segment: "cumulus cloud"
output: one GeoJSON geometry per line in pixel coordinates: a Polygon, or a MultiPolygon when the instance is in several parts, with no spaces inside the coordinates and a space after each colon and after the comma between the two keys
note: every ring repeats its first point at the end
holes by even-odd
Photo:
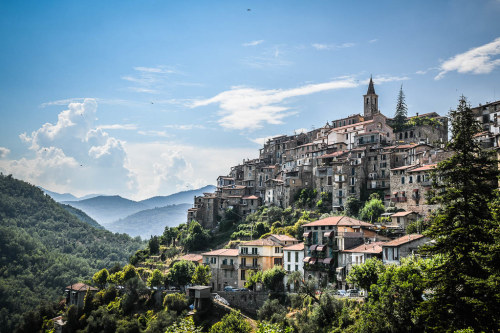
{"type": "Polygon", "coordinates": [[[493,41],[484,45],[471,49],[463,53],[458,54],[443,62],[439,67],[440,71],[434,80],[438,80],[444,77],[446,73],[453,71],[461,73],[486,74],[491,72],[498,66],[500,66],[500,58],[496,57],[500,54],[500,37],[493,41]]]}
{"type": "Polygon", "coordinates": [[[136,185],[133,174],[124,166],[127,160],[122,141],[109,135],[104,129],[107,125],[99,127],[95,124],[96,120],[97,102],[92,99],[85,99],[81,103],[73,102],[68,105],[68,109],[60,112],[56,123],[46,123],[30,134],[24,133],[20,135],[21,140],[26,144],[30,152],[24,157],[18,160],[2,160],[0,167],[4,172],[11,173],[20,178],[53,190],[70,191],[76,194],[83,194],[87,192],[114,193],[125,193],[133,190],[136,185]]]}
{"type": "Polygon", "coordinates": [[[256,46],[264,42],[264,40],[254,40],[256,41],[252,41],[245,43],[241,44],[246,47],[252,46],[256,46]]]}
{"type": "Polygon", "coordinates": [[[317,50],[332,50],[336,49],[349,48],[355,46],[355,43],[350,43],[334,44],[314,43],[311,46],[317,50]]]}
{"type": "Polygon", "coordinates": [[[221,117],[218,122],[222,127],[230,129],[249,129],[251,130],[260,128],[265,124],[279,124],[283,123],[283,119],[295,113],[296,112],[290,111],[290,107],[280,104],[286,100],[294,97],[306,95],[324,91],[356,87],[358,84],[351,78],[346,78],[323,83],[305,85],[298,88],[289,89],[285,90],[281,89],[263,90],[245,87],[232,87],[230,90],[222,92],[212,98],[194,101],[191,106],[194,108],[214,104],[218,104],[220,108],[219,113],[221,117]]]}
{"type": "Polygon", "coordinates": [[[4,147],[0,147],[0,158],[5,158],[10,153],[10,149],[4,147]]]}
{"type": "Polygon", "coordinates": [[[141,185],[134,197],[140,199],[146,198],[155,195],[164,195],[188,189],[199,188],[209,184],[213,184],[218,176],[227,175],[231,167],[241,162],[243,158],[255,158],[257,153],[254,149],[231,148],[233,149],[199,147],[188,145],[181,145],[171,142],[159,141],[146,143],[125,143],[125,149],[129,157],[127,167],[136,175],[138,183],[141,185]]]}
{"type": "Polygon", "coordinates": [[[205,129],[206,127],[202,125],[193,124],[189,124],[181,125],[178,124],[174,125],[167,125],[163,126],[166,128],[170,128],[178,130],[184,130],[201,129],[205,129]]]}

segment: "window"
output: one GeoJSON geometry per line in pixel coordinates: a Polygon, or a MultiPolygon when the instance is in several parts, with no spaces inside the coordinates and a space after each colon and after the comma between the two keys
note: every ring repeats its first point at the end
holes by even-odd
{"type": "Polygon", "coordinates": [[[241,253],[244,254],[248,254],[248,248],[244,247],[242,248],[241,249],[241,253]]]}
{"type": "Polygon", "coordinates": [[[298,262],[299,260],[299,253],[297,252],[295,252],[295,262],[298,262]]]}
{"type": "Polygon", "coordinates": [[[258,259],[256,258],[254,258],[252,262],[252,266],[255,267],[259,266],[258,265],[258,259]]]}
{"type": "Polygon", "coordinates": [[[258,253],[258,249],[256,248],[252,248],[252,254],[257,255],[258,253]]]}
{"type": "Polygon", "coordinates": [[[300,270],[298,269],[298,265],[295,265],[295,271],[296,271],[300,270]]]}
{"type": "Polygon", "coordinates": [[[421,176],[419,175],[417,175],[417,183],[421,182],[421,176]]]}
{"type": "Polygon", "coordinates": [[[409,176],[409,183],[413,183],[413,176],[409,176]]]}
{"type": "Polygon", "coordinates": [[[290,271],[291,270],[290,265],[287,265],[287,271],[290,271]]]}
{"type": "Polygon", "coordinates": [[[405,177],[403,177],[405,176],[401,177],[401,184],[405,184],[405,177]]]}
{"type": "Polygon", "coordinates": [[[351,171],[351,175],[355,175],[355,168],[352,168],[351,171]]]}
{"type": "Polygon", "coordinates": [[[234,264],[233,259],[230,259],[230,265],[233,265],[234,264]]]}
{"type": "Polygon", "coordinates": [[[275,247],[275,253],[280,253],[280,248],[279,247],[275,247]]]}
{"type": "Polygon", "coordinates": [[[291,252],[288,252],[287,255],[287,259],[289,263],[291,260],[291,252]]]}
{"type": "Polygon", "coordinates": [[[245,276],[245,270],[241,270],[241,280],[245,280],[246,279],[245,276]]]}
{"type": "Polygon", "coordinates": [[[246,266],[246,258],[241,258],[241,266],[246,266]]]}

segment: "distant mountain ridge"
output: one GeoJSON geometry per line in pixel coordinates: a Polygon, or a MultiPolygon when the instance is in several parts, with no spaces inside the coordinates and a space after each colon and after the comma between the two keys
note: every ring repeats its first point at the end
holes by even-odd
{"type": "Polygon", "coordinates": [[[46,194],[48,195],[57,202],[70,201],[76,201],[88,199],[95,197],[100,196],[99,194],[89,194],[81,197],[77,197],[74,195],[70,193],[59,193],[48,190],[40,186],[36,186],[39,188],[46,194]]]}
{"type": "Polygon", "coordinates": [[[117,195],[114,196],[99,196],[88,199],[76,201],[65,201],[61,203],[70,205],[81,210],[101,224],[105,226],[110,223],[145,209],[151,208],[142,203],[127,199],[117,195]]]}
{"type": "Polygon", "coordinates": [[[198,196],[208,192],[215,192],[216,187],[212,185],[208,185],[199,189],[183,191],[166,196],[157,196],[147,199],[138,202],[148,205],[151,208],[164,207],[170,205],[175,205],[182,204],[186,203],[193,204],[194,196],[198,196]]]}
{"type": "Polygon", "coordinates": [[[114,232],[126,233],[132,237],[139,236],[143,239],[148,239],[153,235],[162,235],[166,226],[172,227],[177,226],[182,223],[186,222],[186,211],[192,205],[184,203],[184,204],[173,205],[157,208],[143,210],[107,225],[107,229],[114,232]]]}
{"type": "MultiPolygon", "coordinates": [[[[139,235],[143,238],[148,238],[152,235],[157,235],[162,234],[165,226],[175,226],[186,221],[187,213],[187,209],[191,207],[195,196],[199,196],[215,190],[215,186],[209,185],[199,189],[184,191],[165,196],[157,196],[147,199],[139,201],[130,200],[117,195],[113,196],[107,196],[101,195],[87,199],[80,199],[64,201],[60,203],[69,205],[82,211],[99,224],[114,232],[127,233],[133,236],[139,235]]],[[[59,193],[52,192],[55,197],[59,193]]],[[[52,195],[46,191],[47,194],[52,195]]]]}

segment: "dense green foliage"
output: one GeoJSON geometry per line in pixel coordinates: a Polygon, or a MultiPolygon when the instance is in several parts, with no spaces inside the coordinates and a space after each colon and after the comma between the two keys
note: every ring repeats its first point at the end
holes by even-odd
{"type": "Polygon", "coordinates": [[[385,206],[377,193],[374,193],[370,195],[369,199],[359,213],[359,217],[360,219],[374,224],[385,210],[385,206]]]}
{"type": "Polygon", "coordinates": [[[494,214],[494,191],[497,186],[498,166],[492,151],[484,150],[474,137],[481,129],[466,99],[462,97],[456,110],[449,113],[452,123],[452,138],[446,147],[454,152],[453,156],[438,164],[433,177],[435,190],[430,199],[432,203],[439,204],[440,208],[431,216],[431,224],[425,233],[434,240],[427,249],[427,254],[443,256],[442,262],[431,269],[428,287],[433,291],[432,296],[422,307],[427,319],[427,330],[440,331],[451,331],[471,327],[486,331],[498,331],[500,327],[500,290],[499,286],[500,270],[498,249],[499,245],[497,236],[500,225],[494,214]]]}
{"type": "Polygon", "coordinates": [[[195,271],[195,265],[192,261],[181,260],[173,264],[171,268],[168,273],[167,278],[169,282],[180,287],[183,287],[191,282],[195,271]]]}
{"type": "Polygon", "coordinates": [[[398,96],[395,114],[394,119],[393,127],[395,131],[398,131],[404,129],[406,123],[407,117],[407,107],[405,101],[405,97],[401,84],[400,90],[398,96]]]}
{"type": "Polygon", "coordinates": [[[203,285],[207,286],[210,285],[210,281],[212,276],[210,266],[206,265],[198,265],[196,267],[192,277],[191,283],[195,285],[203,285]]]}
{"type": "Polygon", "coordinates": [[[215,324],[210,328],[209,333],[251,333],[251,327],[249,323],[243,318],[239,312],[233,311],[232,312],[224,316],[221,321],[220,321],[215,324]]]}
{"type": "Polygon", "coordinates": [[[36,187],[8,176],[0,175],[0,327],[9,331],[18,320],[21,314],[33,308],[43,300],[54,300],[61,296],[65,286],[86,279],[90,279],[97,270],[111,266],[116,262],[125,263],[130,255],[143,245],[140,241],[135,240],[124,234],[114,234],[108,231],[95,228],[81,221],[67,211],[36,187]]]}

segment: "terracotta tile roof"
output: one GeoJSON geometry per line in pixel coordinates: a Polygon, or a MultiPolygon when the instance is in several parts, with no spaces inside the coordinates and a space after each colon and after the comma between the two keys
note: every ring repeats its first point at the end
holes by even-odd
{"type": "Polygon", "coordinates": [[[202,255],[207,256],[238,256],[238,249],[217,249],[219,250],[215,250],[208,252],[202,253],[202,255]]]}
{"type": "Polygon", "coordinates": [[[240,195],[231,195],[226,197],[230,198],[241,198],[244,196],[240,195]]]}
{"type": "Polygon", "coordinates": [[[372,242],[374,243],[360,245],[353,248],[342,251],[342,252],[353,253],[364,253],[377,254],[382,252],[382,246],[385,242],[372,242]]]}
{"type": "Polygon", "coordinates": [[[413,213],[418,214],[418,213],[411,211],[405,211],[401,212],[398,212],[391,215],[391,217],[403,217],[409,215],[413,213]]]}
{"type": "Polygon", "coordinates": [[[375,121],[371,120],[366,120],[368,121],[364,121],[349,125],[341,126],[342,127],[333,128],[332,131],[338,131],[340,129],[346,129],[357,126],[362,125],[366,125],[375,121]]]}
{"type": "Polygon", "coordinates": [[[202,255],[200,254],[187,254],[180,257],[179,260],[183,260],[192,261],[198,262],[202,260],[202,255]]]}
{"type": "Polygon", "coordinates": [[[243,199],[258,199],[260,198],[254,195],[250,195],[248,196],[243,196],[242,200],[243,199]]]}
{"type": "Polygon", "coordinates": [[[293,237],[288,235],[272,234],[268,236],[268,237],[272,236],[277,239],[281,241],[298,241],[297,239],[293,237]]]}
{"type": "Polygon", "coordinates": [[[279,246],[281,245],[271,240],[266,238],[267,239],[261,239],[245,242],[240,244],[240,246],[279,246]]]}
{"type": "Polygon", "coordinates": [[[414,241],[420,239],[424,237],[424,235],[418,234],[409,234],[411,235],[406,235],[391,241],[384,243],[383,246],[397,246],[414,241]]]}
{"type": "Polygon", "coordinates": [[[292,251],[303,251],[304,249],[304,243],[299,243],[297,244],[291,245],[283,248],[284,252],[285,250],[292,251]]]}
{"type": "Polygon", "coordinates": [[[425,165],[409,171],[409,172],[413,172],[428,171],[433,169],[438,165],[436,164],[428,164],[430,165],[425,165]]]}
{"type": "Polygon", "coordinates": [[[340,156],[348,152],[349,151],[339,151],[337,152],[331,153],[320,156],[317,157],[319,158],[328,158],[340,156]]]}
{"type": "Polygon", "coordinates": [[[92,291],[97,291],[98,289],[96,288],[83,283],[76,283],[66,287],[65,289],[76,291],[85,291],[88,289],[90,289],[92,291]]]}
{"type": "Polygon", "coordinates": [[[404,170],[414,167],[416,167],[416,165],[406,165],[404,166],[399,167],[391,169],[389,170],[393,171],[404,170]]]}
{"type": "Polygon", "coordinates": [[[374,227],[374,225],[369,223],[365,222],[346,216],[334,216],[308,223],[303,225],[303,227],[316,226],[357,226],[370,227],[374,227]]]}

